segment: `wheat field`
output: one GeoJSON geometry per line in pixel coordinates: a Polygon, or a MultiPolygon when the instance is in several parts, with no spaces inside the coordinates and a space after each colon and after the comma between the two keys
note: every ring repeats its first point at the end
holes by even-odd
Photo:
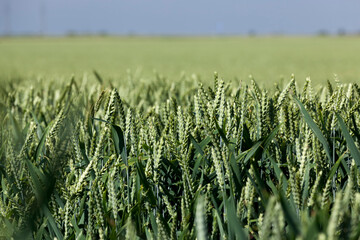
{"type": "Polygon", "coordinates": [[[333,81],[335,73],[345,83],[359,82],[360,70],[359,66],[360,36],[329,37],[299,36],[276,36],[238,37],[234,36],[210,37],[109,37],[22,37],[0,38],[0,82],[11,79],[34,80],[41,78],[48,80],[60,79],[68,82],[73,73],[78,79],[83,77],[84,72],[91,74],[92,70],[96,69],[104,79],[110,79],[122,83],[121,87],[127,86],[128,73],[130,69],[134,78],[152,79],[154,70],[172,82],[180,79],[184,76],[197,75],[205,86],[212,84],[213,72],[217,71],[228,82],[246,81],[249,85],[248,77],[251,73],[261,87],[273,88],[273,84],[282,81],[285,85],[289,80],[289,76],[294,73],[299,84],[304,85],[306,77],[311,76],[314,87],[323,86],[327,80],[333,81]]]}
{"type": "Polygon", "coordinates": [[[360,159],[359,145],[360,141],[360,87],[355,83],[343,83],[337,78],[315,89],[310,78],[302,79],[299,85],[293,74],[287,81],[285,86],[278,85],[272,88],[262,88],[252,77],[249,83],[229,84],[215,73],[211,84],[204,85],[191,78],[173,83],[158,76],[152,81],[138,81],[135,85],[119,86],[95,73],[96,82],[91,82],[86,78],[73,78],[59,83],[52,80],[42,81],[30,88],[18,81],[4,84],[0,94],[1,125],[0,130],[0,189],[0,235],[7,239],[252,239],[360,239],[360,179],[359,175],[360,159]]]}

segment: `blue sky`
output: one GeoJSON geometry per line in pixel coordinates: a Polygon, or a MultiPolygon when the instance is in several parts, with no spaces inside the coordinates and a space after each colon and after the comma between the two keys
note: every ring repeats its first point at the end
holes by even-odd
{"type": "Polygon", "coordinates": [[[15,34],[38,34],[42,32],[48,35],[62,35],[72,32],[83,34],[96,34],[102,32],[119,35],[128,34],[153,35],[188,35],[247,34],[252,31],[258,34],[315,34],[322,30],[335,34],[341,29],[349,33],[360,33],[360,1],[354,0],[339,1],[331,0],[279,0],[275,1],[265,0],[250,1],[236,0],[168,0],[0,0],[0,34],[10,33],[15,34]]]}

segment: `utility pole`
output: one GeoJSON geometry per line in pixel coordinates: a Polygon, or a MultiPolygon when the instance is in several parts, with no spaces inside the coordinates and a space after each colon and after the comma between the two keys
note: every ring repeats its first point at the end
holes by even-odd
{"type": "Polygon", "coordinates": [[[45,0],[40,0],[39,5],[39,13],[40,17],[39,15],[40,23],[40,35],[45,35],[46,31],[46,11],[45,0]]]}

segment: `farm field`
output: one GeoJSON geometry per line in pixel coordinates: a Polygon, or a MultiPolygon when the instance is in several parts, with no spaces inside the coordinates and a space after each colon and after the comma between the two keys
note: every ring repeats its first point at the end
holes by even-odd
{"type": "Polygon", "coordinates": [[[105,79],[112,78],[118,82],[125,81],[128,68],[134,74],[147,78],[153,77],[154,70],[166,77],[171,81],[176,81],[180,79],[183,71],[189,76],[194,73],[201,77],[203,84],[212,83],[212,75],[215,70],[227,81],[248,80],[251,73],[261,86],[272,87],[274,82],[278,82],[282,79],[286,81],[290,80],[290,75],[294,73],[298,82],[303,84],[306,77],[311,76],[314,85],[325,84],[327,79],[332,80],[335,72],[343,82],[359,82],[360,70],[360,41],[359,37],[282,37],[277,37],[143,37],[101,37],[45,38],[0,38],[0,78],[6,79],[10,77],[35,78],[42,76],[49,78],[69,78],[73,74],[81,78],[84,72],[91,73],[95,68],[105,79]]]}
{"type": "Polygon", "coordinates": [[[0,124],[0,238],[11,239],[294,239],[360,239],[360,102],[358,38],[302,38],[298,37],[244,38],[123,38],[108,37],[104,38],[0,38],[0,124]]]}

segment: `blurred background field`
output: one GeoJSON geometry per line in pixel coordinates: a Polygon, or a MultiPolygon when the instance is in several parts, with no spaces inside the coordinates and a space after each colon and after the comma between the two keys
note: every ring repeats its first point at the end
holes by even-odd
{"type": "Polygon", "coordinates": [[[104,79],[109,79],[118,84],[126,84],[128,72],[140,79],[151,79],[156,71],[170,81],[180,81],[183,75],[190,76],[195,73],[200,81],[205,83],[212,83],[214,70],[227,81],[248,81],[250,73],[259,84],[268,87],[283,79],[287,84],[291,74],[295,74],[297,82],[302,84],[307,76],[310,76],[314,85],[325,84],[327,79],[332,80],[336,73],[342,82],[360,82],[360,37],[352,36],[336,37],[332,36],[322,37],[267,36],[245,37],[117,37],[108,37],[30,37],[0,38],[0,80],[6,81],[18,78],[30,80],[34,80],[42,77],[48,79],[69,79],[73,73],[79,79],[87,72],[92,79],[92,70],[98,71],[104,79]]]}

